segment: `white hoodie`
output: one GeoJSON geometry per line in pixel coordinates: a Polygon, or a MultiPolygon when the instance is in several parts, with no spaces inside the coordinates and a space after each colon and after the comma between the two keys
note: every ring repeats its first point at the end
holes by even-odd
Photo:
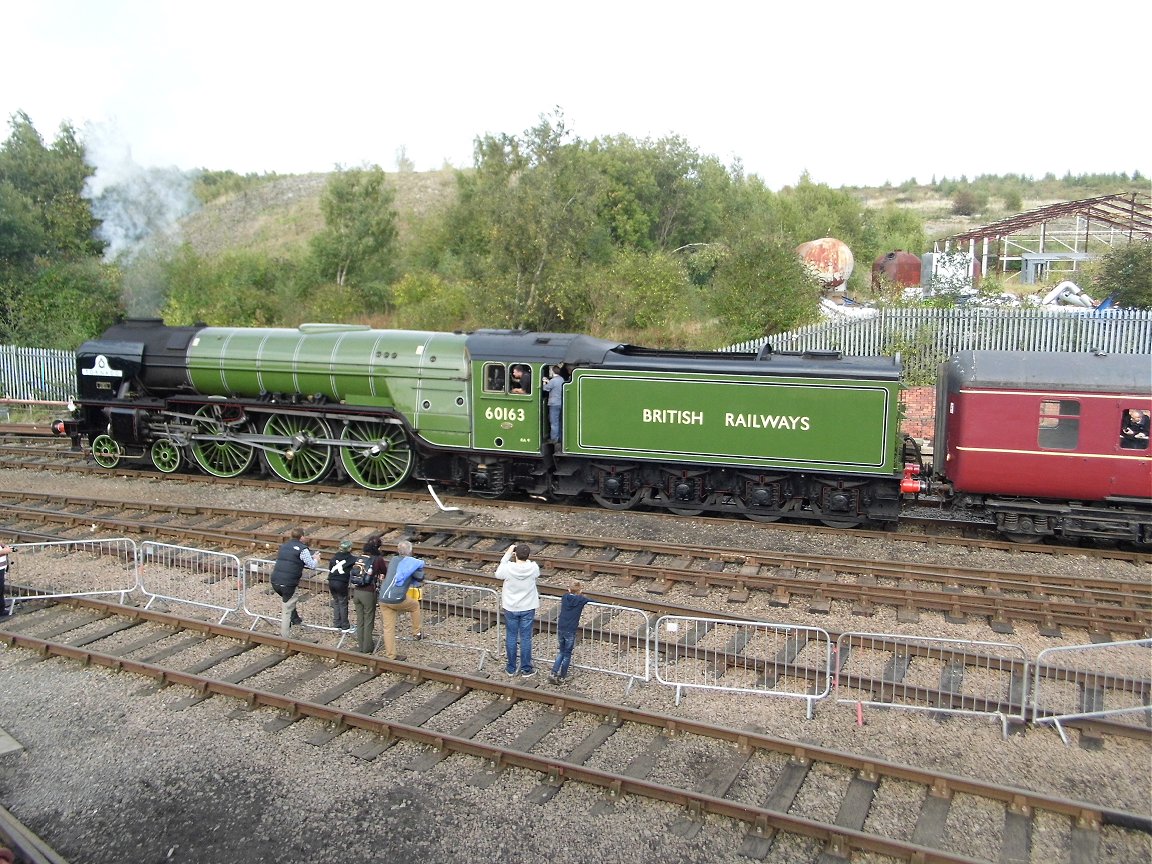
{"type": "Polygon", "coordinates": [[[496,577],[503,580],[502,597],[502,608],[507,611],[514,612],[533,610],[539,608],[539,598],[536,581],[540,573],[539,566],[533,560],[521,561],[515,559],[514,549],[509,549],[505,553],[496,571],[496,577]]]}

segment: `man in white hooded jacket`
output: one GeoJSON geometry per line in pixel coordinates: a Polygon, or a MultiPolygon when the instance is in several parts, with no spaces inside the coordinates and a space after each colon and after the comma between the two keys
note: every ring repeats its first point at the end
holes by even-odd
{"type": "Polygon", "coordinates": [[[503,581],[502,600],[506,630],[507,674],[517,675],[517,645],[519,645],[519,674],[526,678],[537,674],[532,662],[532,634],[535,615],[539,605],[537,582],[540,572],[538,564],[530,559],[530,548],[526,543],[514,544],[507,549],[496,571],[496,577],[503,581]]]}

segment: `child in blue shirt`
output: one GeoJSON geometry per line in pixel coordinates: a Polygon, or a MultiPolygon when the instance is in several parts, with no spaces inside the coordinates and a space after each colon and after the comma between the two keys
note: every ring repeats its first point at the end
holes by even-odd
{"type": "Polygon", "coordinates": [[[561,608],[558,620],[558,641],[559,651],[548,680],[553,684],[565,683],[570,664],[580,617],[584,607],[590,600],[582,594],[582,583],[573,581],[568,592],[561,600],[561,608]]]}

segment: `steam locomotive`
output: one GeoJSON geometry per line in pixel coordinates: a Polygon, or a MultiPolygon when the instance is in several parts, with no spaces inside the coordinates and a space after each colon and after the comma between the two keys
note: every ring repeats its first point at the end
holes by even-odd
{"type": "Polygon", "coordinates": [[[224,479],[260,470],[293,484],[317,483],[335,474],[370,490],[389,490],[415,479],[492,498],[515,493],[558,499],[591,498],[609,510],[648,506],[681,514],[736,513],[758,521],[805,520],[840,527],[895,523],[907,499],[930,491],[957,505],[989,511],[1004,534],[1022,540],[1054,535],[1152,542],[1152,463],[1147,446],[1120,446],[1123,412],[1152,409],[1149,357],[973,352],[954,356],[940,370],[934,468],[899,431],[901,367],[899,357],[848,357],[825,351],[740,353],[655,350],[574,334],[489,330],[459,333],[372,329],[360,325],[306,324],[296,329],[169,327],[154,318],[121,321],[77,351],[78,407],[57,431],[88,441],[95,462],[110,469],[127,459],[146,461],[171,474],[191,466],[224,479]],[[561,436],[550,439],[542,383],[554,368],[564,376],[561,436]]]}

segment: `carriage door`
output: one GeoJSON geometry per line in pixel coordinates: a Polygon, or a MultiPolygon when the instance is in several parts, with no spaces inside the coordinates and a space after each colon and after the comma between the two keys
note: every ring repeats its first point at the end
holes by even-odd
{"type": "Polygon", "coordinates": [[[474,397],[473,438],[476,449],[530,453],[539,453],[541,445],[541,427],[542,417],[540,393],[539,368],[527,363],[513,363],[494,361],[474,361],[474,397]]]}

